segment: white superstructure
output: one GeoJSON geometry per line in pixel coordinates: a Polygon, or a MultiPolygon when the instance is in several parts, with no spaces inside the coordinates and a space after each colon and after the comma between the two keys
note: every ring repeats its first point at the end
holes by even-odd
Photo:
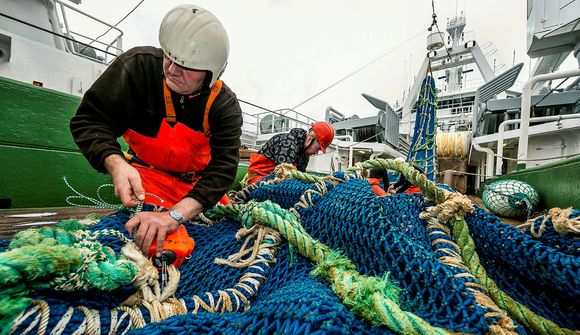
{"type": "Polygon", "coordinates": [[[122,32],[116,28],[75,8],[74,1],[46,0],[0,0],[0,76],[74,95],[81,96],[103,71],[112,59],[121,52],[122,42],[122,32]],[[104,35],[103,39],[112,36],[112,42],[106,43],[87,36],[83,32],[71,30],[69,26],[69,19],[86,20],[88,26],[100,25],[102,32],[110,29],[113,35],[104,35]]]}

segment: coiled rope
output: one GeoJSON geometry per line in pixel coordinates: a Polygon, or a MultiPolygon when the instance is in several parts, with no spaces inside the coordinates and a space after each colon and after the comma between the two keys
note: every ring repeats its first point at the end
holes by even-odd
{"type": "Polygon", "coordinates": [[[112,290],[124,285],[131,283],[140,271],[136,264],[121,257],[116,257],[112,249],[102,246],[96,239],[107,235],[119,238],[129,245],[133,244],[117,231],[111,230],[104,230],[92,233],[88,231],[78,222],[71,220],[65,221],[57,226],[23,231],[17,234],[10,243],[10,250],[0,254],[0,290],[6,295],[1,298],[3,307],[0,312],[7,321],[0,329],[2,334],[7,333],[9,323],[33,301],[25,296],[29,291],[44,288],[50,288],[66,291],[95,288],[101,290],[112,290]]]}

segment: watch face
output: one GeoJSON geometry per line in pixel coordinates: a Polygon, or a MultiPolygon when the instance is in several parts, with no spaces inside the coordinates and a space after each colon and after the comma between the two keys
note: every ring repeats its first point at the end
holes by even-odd
{"type": "Polygon", "coordinates": [[[182,223],[183,216],[182,216],[181,212],[175,209],[169,211],[169,215],[179,223],[182,223]]]}

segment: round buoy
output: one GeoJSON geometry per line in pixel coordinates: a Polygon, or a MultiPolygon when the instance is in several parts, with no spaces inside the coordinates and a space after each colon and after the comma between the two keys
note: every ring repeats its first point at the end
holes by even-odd
{"type": "Polygon", "coordinates": [[[524,182],[512,180],[500,180],[485,186],[482,196],[482,200],[484,204],[493,214],[505,217],[529,217],[539,202],[539,196],[536,190],[530,185],[524,182]]]}

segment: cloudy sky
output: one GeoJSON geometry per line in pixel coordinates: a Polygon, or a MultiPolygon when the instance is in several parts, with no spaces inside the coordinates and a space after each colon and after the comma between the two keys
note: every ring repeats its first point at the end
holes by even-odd
{"type": "MultiPolygon", "coordinates": [[[[348,116],[355,114],[362,116],[376,115],[376,110],[361,96],[363,92],[385,100],[394,106],[406,87],[410,86],[426,53],[426,29],[431,23],[431,0],[387,1],[383,0],[198,0],[195,3],[211,11],[221,20],[229,34],[231,54],[228,67],[222,78],[236,93],[238,98],[269,109],[293,108],[317,119],[323,119],[325,110],[329,105],[348,116]],[[377,61],[307,102],[303,102],[381,56],[377,61]]],[[[486,1],[452,0],[434,0],[441,31],[446,28],[447,18],[463,11],[467,17],[466,32],[474,31],[479,44],[493,42],[504,62],[511,66],[513,60],[526,63],[519,80],[527,79],[529,61],[525,53],[526,41],[526,0],[490,0],[486,1]]],[[[159,45],[157,38],[158,28],[164,14],[174,6],[184,2],[172,0],[146,0],[119,26],[124,32],[124,49],[139,45],[159,45]]],[[[141,0],[84,0],[81,9],[114,25],[141,0]]],[[[246,104],[240,104],[245,112],[254,113],[260,111],[246,104]]]]}

